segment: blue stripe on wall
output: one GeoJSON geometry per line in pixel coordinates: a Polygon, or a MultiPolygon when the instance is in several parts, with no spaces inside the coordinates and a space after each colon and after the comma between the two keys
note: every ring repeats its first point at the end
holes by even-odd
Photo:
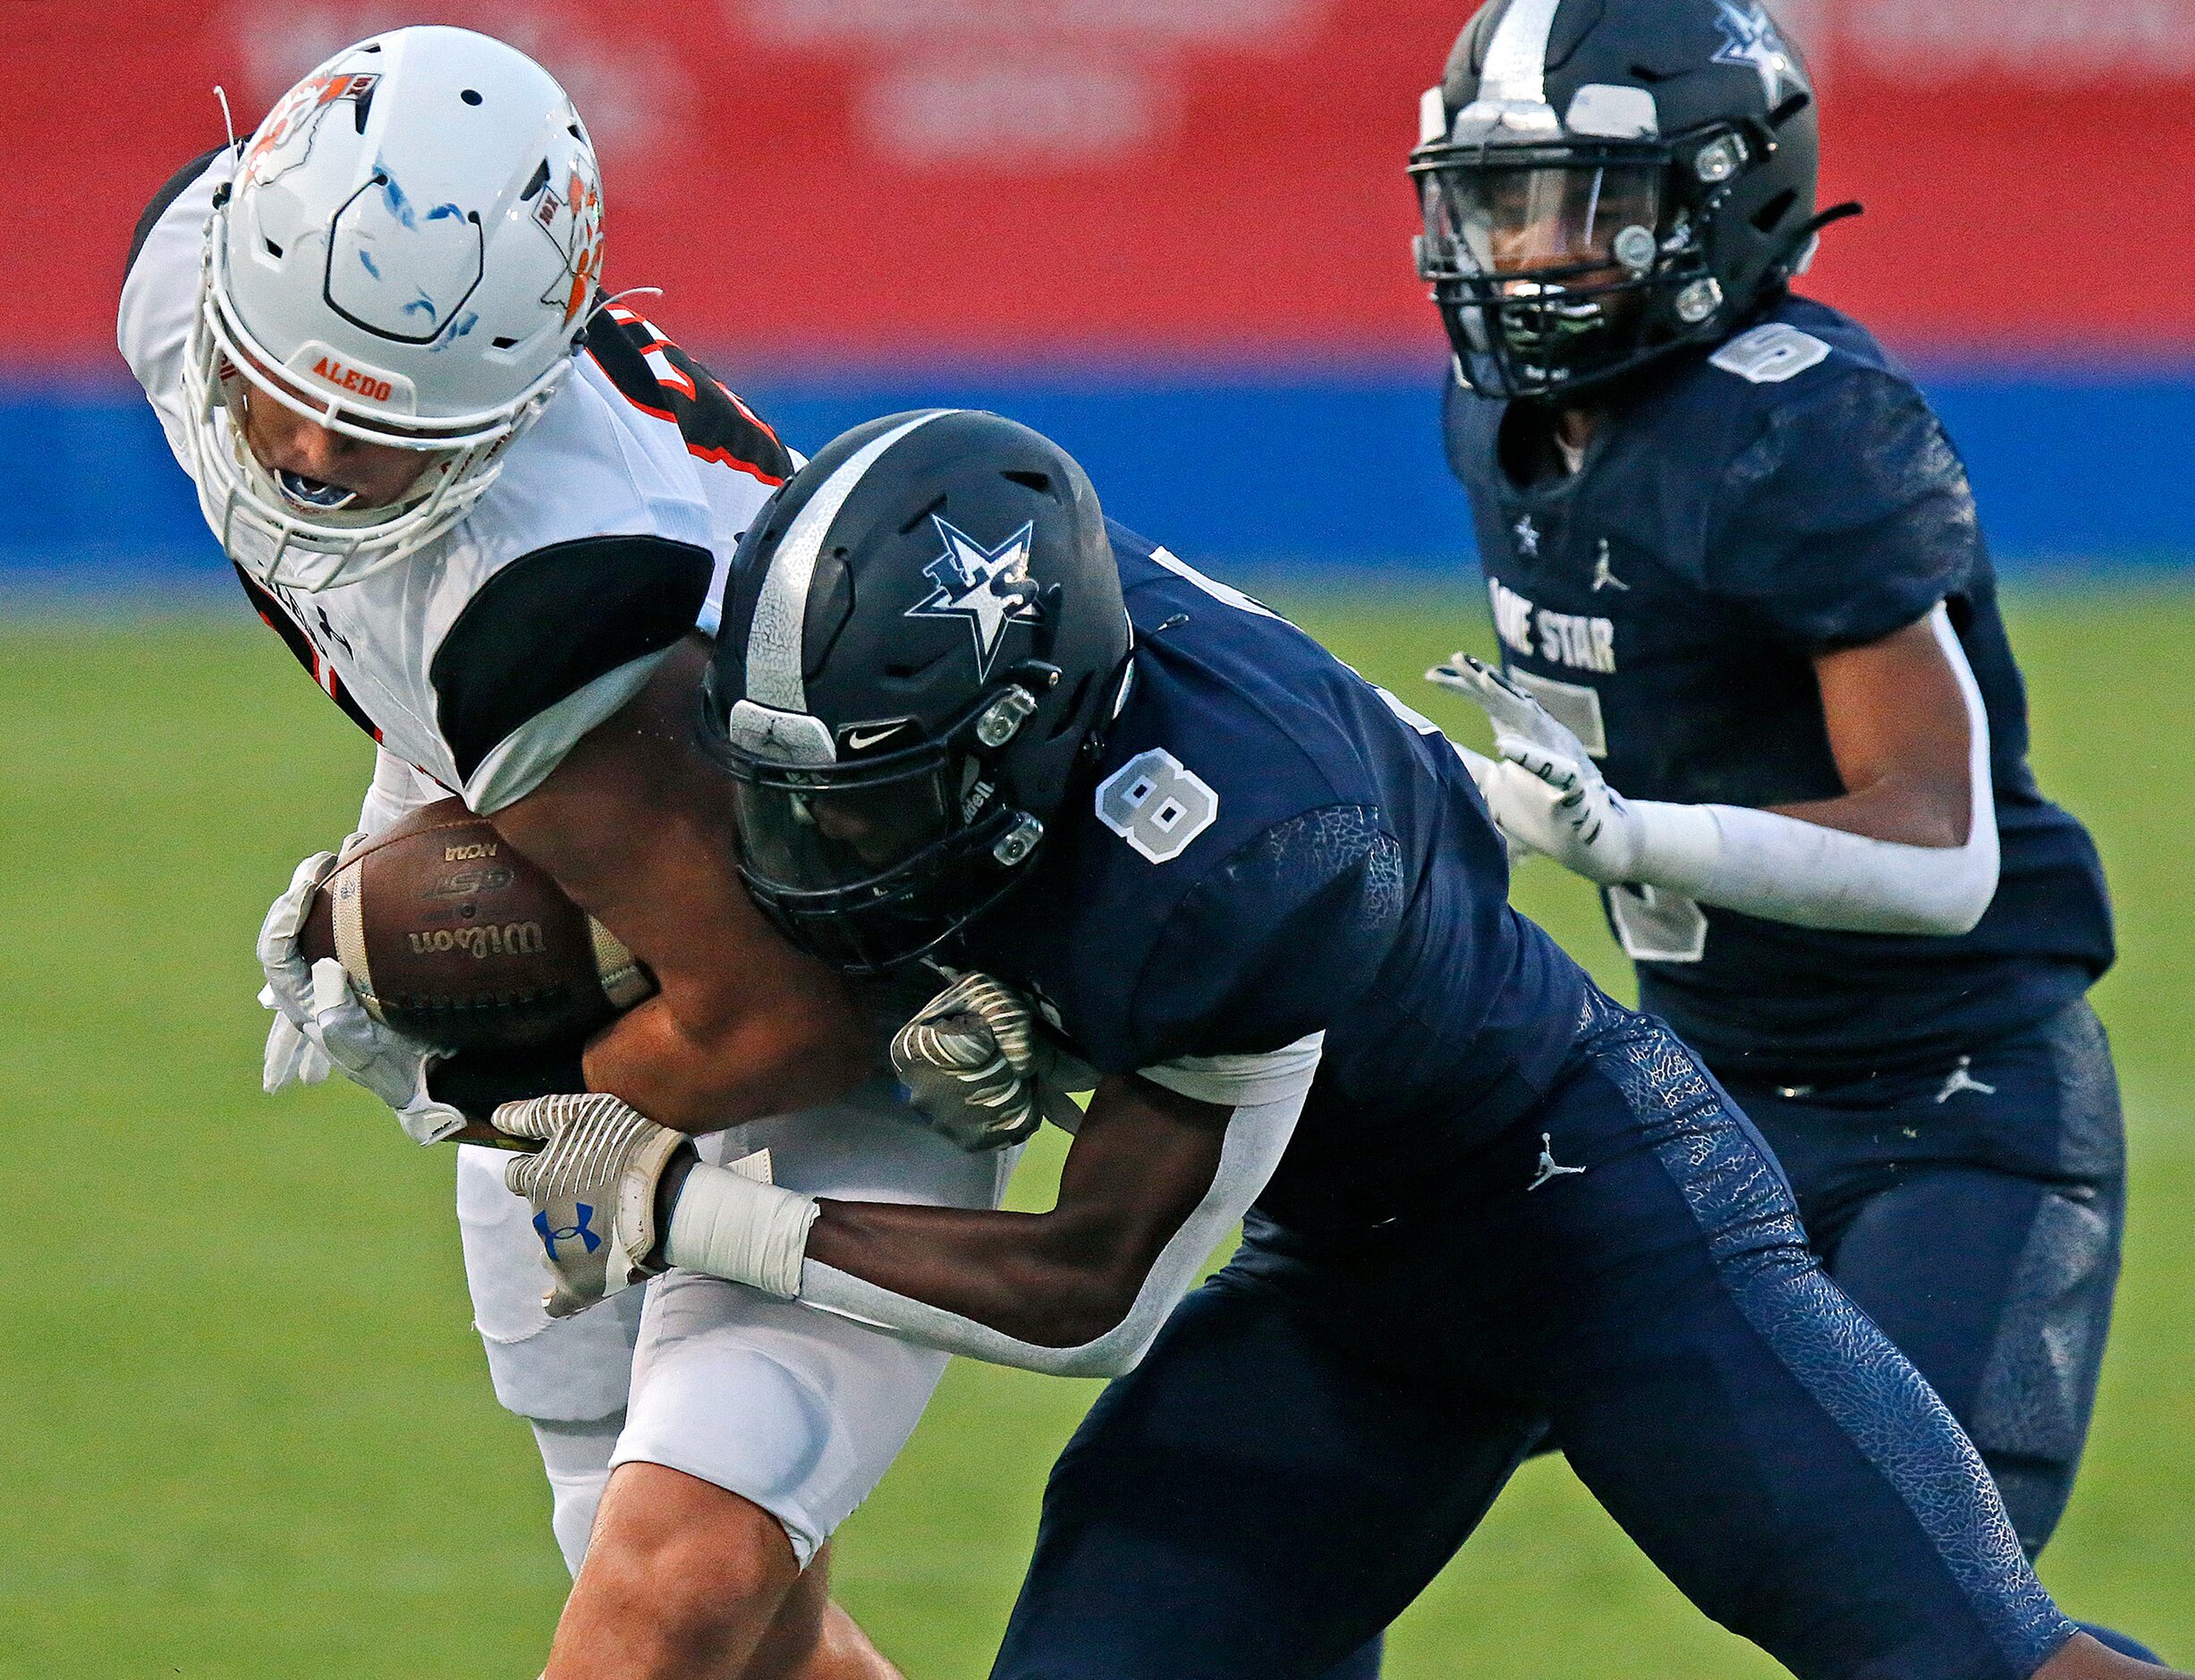
{"type": "MultiPolygon", "coordinates": [[[[1047,431],[1082,460],[1114,514],[1188,555],[1246,564],[1449,565],[1470,552],[1462,498],[1445,473],[1437,436],[1438,375],[1386,368],[1264,373],[1092,372],[1073,376],[927,370],[904,376],[764,377],[746,382],[745,393],[796,446],[811,451],[846,427],[884,412],[938,404],[992,407],[1047,431]]],[[[1926,382],[1971,467],[1986,523],[1999,556],[2011,562],[2195,563],[2195,370],[2089,378],[1971,369],[1945,370],[1926,382]]],[[[182,581],[223,572],[190,491],[148,411],[130,387],[87,383],[0,386],[0,572],[58,586],[111,579],[116,567],[182,581]]]]}

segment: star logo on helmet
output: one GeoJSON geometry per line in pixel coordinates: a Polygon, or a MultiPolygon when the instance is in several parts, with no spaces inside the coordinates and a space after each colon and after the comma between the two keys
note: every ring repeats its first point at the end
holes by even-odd
{"type": "Polygon", "coordinates": [[[1767,104],[1772,108],[1780,102],[1786,83],[1803,89],[1805,86],[1796,59],[1782,38],[1775,24],[1759,0],[1739,4],[1731,0],[1716,0],[1718,25],[1726,38],[1714,55],[1714,63],[1750,67],[1761,77],[1767,104]]]}
{"type": "Polygon", "coordinates": [[[932,521],[945,546],[945,552],[923,570],[935,587],[934,592],[904,614],[906,617],[958,618],[967,622],[974,640],[979,680],[987,678],[1009,623],[1041,624],[1043,613],[1027,573],[1034,522],[1028,522],[996,546],[987,548],[936,514],[932,521]]]}

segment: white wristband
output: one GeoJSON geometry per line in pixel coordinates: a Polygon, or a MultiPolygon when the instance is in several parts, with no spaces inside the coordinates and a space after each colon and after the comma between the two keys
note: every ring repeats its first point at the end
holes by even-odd
{"type": "Polygon", "coordinates": [[[679,1192],[664,1252],[669,1264],[742,1283],[785,1300],[798,1296],[808,1231],[819,1211],[816,1199],[756,1179],[736,1169],[699,1164],[692,1167],[679,1192]]]}

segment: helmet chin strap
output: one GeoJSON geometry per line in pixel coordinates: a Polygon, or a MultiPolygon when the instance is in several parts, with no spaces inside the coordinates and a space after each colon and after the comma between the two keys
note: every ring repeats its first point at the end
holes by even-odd
{"type": "Polygon", "coordinates": [[[1837,223],[1865,215],[1864,206],[1857,200],[1843,202],[1819,212],[1788,235],[1770,266],[1770,273],[1781,272],[1788,276],[1803,272],[1811,260],[1811,244],[1822,231],[1837,223]]]}

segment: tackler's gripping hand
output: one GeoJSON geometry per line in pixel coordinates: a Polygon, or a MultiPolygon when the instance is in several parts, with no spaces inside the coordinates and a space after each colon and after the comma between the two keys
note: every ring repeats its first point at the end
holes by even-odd
{"type": "Polygon", "coordinates": [[[394,1110],[406,1133],[422,1145],[445,1141],[467,1126],[462,1113],[427,1094],[427,1073],[441,1052],[417,1043],[373,1018],[357,997],[339,962],[328,957],[309,963],[298,942],[314,894],[340,861],[339,853],[320,853],[300,862],[289,887],[271,905],[258,936],[258,953],[266,981],[259,999],[276,1014],[265,1050],[262,1083],[270,1093],[293,1082],[318,1083],[333,1067],[372,1092],[394,1110]]]}
{"type": "Polygon", "coordinates": [[[1501,673],[1470,655],[1462,654],[1428,673],[1428,681],[1467,695],[1486,711],[1494,728],[1498,763],[1479,782],[1480,790],[1504,836],[1603,886],[1634,880],[1644,840],[1639,818],[1603,777],[1582,742],[1536,700],[1501,673]]]}
{"type": "Polygon", "coordinates": [[[496,1129],[513,1138],[540,1141],[539,1151],[512,1159],[504,1173],[508,1189],[529,1201],[555,1285],[544,1302],[551,1318],[568,1317],[663,1268],[650,1261],[658,1246],[656,1211],[659,1181],[682,1150],[691,1150],[687,1136],[655,1124],[613,1095],[593,1093],[540,1097],[502,1106],[493,1116],[496,1129]]]}
{"type": "Polygon", "coordinates": [[[894,1067],[915,1103],[946,1137],[969,1151],[1006,1148],[1028,1139],[1045,1119],[1072,1132],[1081,1116],[1064,1082],[1064,1062],[1030,1005],[1004,984],[985,974],[970,972],[935,997],[895,1034],[890,1050],[894,1067]]]}

